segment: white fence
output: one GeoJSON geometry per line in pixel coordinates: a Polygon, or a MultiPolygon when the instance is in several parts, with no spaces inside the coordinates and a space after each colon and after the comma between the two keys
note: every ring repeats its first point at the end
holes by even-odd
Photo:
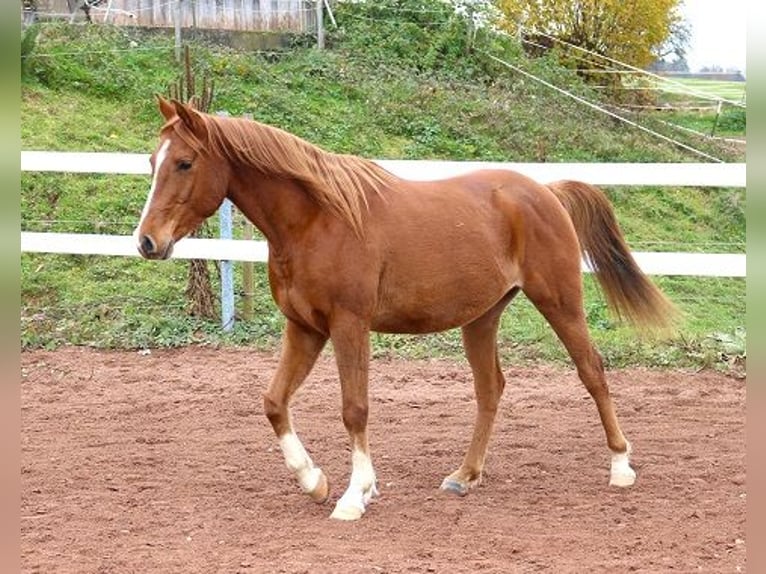
{"type": "MultiPolygon", "coordinates": [[[[547,163],[538,164],[516,163],[433,161],[377,160],[379,164],[398,176],[414,180],[430,180],[452,176],[483,168],[502,168],[515,170],[541,182],[563,179],[576,179],[599,185],[727,187],[746,187],[746,164],[702,164],[698,163],[664,164],[601,163],[597,164],[547,163]]],[[[149,155],[124,153],[88,153],[21,151],[21,171],[114,174],[150,174],[149,155]]],[[[644,272],[655,275],[685,275],[715,277],[746,277],[746,254],[717,254],[650,252],[632,252],[644,272]]],[[[127,256],[139,256],[132,236],[21,232],[21,252],[34,252],[127,256]]],[[[265,262],[269,253],[264,241],[186,238],[177,245],[173,254],[175,258],[265,262]]],[[[582,269],[589,271],[585,263],[582,269]]]]}

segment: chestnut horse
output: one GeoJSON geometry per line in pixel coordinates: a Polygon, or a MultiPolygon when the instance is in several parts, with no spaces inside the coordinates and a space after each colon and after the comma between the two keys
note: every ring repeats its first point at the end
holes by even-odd
{"type": "Polygon", "coordinates": [[[367,436],[370,333],[430,333],[459,327],[473,376],[478,407],[471,442],[460,466],[443,480],[441,488],[461,495],[480,482],[491,431],[505,382],[498,359],[497,334],[501,312],[521,290],[547,320],[572,357],[580,379],[595,401],[611,454],[611,485],[630,486],[636,477],[629,463],[630,445],[621,431],[607,385],[602,361],[589,336],[583,306],[581,257],[586,256],[615,314],[641,327],[664,326],[674,308],[640,270],[627,248],[609,201],[599,189],[581,182],[564,181],[543,185],[513,171],[487,170],[440,181],[416,182],[399,179],[374,163],[356,156],[331,154],[285,131],[250,120],[211,116],[182,103],[158,98],[164,121],[152,159],[152,186],[134,236],[141,255],[149,259],[168,259],[175,244],[215,212],[226,197],[265,235],[269,248],[268,271],[272,294],[286,321],[278,367],[263,398],[266,415],[277,435],[286,463],[308,496],[320,503],[329,495],[328,479],[311,458],[294,431],[289,408],[291,398],[310,371],[328,339],[332,342],[342,390],[342,419],[351,439],[351,480],[330,516],[347,520],[360,519],[377,490],[367,436]]]}

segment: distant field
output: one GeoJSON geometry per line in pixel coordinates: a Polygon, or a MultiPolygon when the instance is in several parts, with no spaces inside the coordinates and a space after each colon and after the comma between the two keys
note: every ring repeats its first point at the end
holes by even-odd
{"type": "Polygon", "coordinates": [[[705,135],[712,135],[735,138],[742,138],[746,131],[746,82],[728,81],[700,78],[667,77],[661,78],[642,76],[629,83],[632,87],[645,90],[650,94],[649,106],[657,111],[663,123],[670,124],[705,135]],[[719,108],[719,101],[724,104],[719,108]]]}
{"type": "Polygon", "coordinates": [[[669,93],[676,94],[685,94],[693,98],[697,93],[715,98],[721,98],[733,102],[742,103],[746,103],[746,82],[725,81],[711,80],[700,78],[670,78],[665,82],[657,82],[657,87],[669,93]]]}

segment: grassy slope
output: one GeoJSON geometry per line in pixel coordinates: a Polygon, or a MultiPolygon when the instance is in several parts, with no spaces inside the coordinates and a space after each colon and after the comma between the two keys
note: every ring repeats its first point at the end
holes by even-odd
{"type": "MultiPolygon", "coordinates": [[[[195,68],[215,79],[215,107],[282,127],[332,151],[384,158],[444,158],[531,161],[697,161],[680,151],[604,119],[523,80],[498,71],[476,57],[438,49],[381,54],[363,51],[355,39],[374,33],[349,26],[334,39],[335,49],[322,53],[299,47],[278,58],[195,45],[195,68]],[[455,61],[467,64],[456,72],[455,61]]],[[[135,259],[24,254],[22,258],[22,343],[26,346],[51,346],[65,343],[127,347],[205,343],[244,343],[269,347],[276,343],[282,321],[271,302],[263,267],[256,269],[255,320],[240,321],[232,334],[223,335],[215,323],[186,315],[183,290],[188,264],[175,261],[159,264],[135,259]]],[[[57,26],[43,29],[22,93],[22,148],[83,151],[151,151],[160,122],[151,95],[163,91],[176,74],[168,39],[127,30],[57,26]]],[[[662,344],[645,340],[611,321],[590,279],[586,277],[588,316],[598,345],[611,363],[725,365],[729,357],[742,352],[740,328],[744,325],[744,280],[657,278],[687,315],[680,337],[662,344]]],[[[610,192],[629,240],[636,250],[744,251],[744,191],[714,189],[688,190],[613,188],[610,192]]],[[[139,177],[23,174],[22,229],[130,234],[145,198],[147,181],[139,177]]],[[[562,360],[561,350],[543,321],[522,297],[503,320],[503,353],[517,359],[562,360]]],[[[459,335],[455,332],[427,337],[374,336],[375,353],[459,354],[459,335]]],[[[564,74],[548,61],[524,62],[550,78],[564,74]]],[[[429,47],[441,40],[438,34],[429,35],[429,47]]],[[[513,48],[505,47],[505,57],[514,57],[513,48]]],[[[414,36],[400,41],[427,41],[414,36]]],[[[381,46],[370,38],[367,45],[381,46]]]]}

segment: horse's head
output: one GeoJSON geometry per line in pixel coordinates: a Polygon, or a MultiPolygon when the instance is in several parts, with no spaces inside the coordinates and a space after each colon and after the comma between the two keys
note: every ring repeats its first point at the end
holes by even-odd
{"type": "Polygon", "coordinates": [[[159,145],[151,156],[152,172],[151,188],[138,225],[134,233],[140,254],[147,259],[167,259],[171,254],[174,243],[191,233],[207,218],[215,212],[226,196],[229,179],[229,164],[209,152],[207,145],[207,130],[205,118],[193,108],[176,101],[168,101],[159,97],[159,108],[166,121],[160,133],[159,145]]]}

